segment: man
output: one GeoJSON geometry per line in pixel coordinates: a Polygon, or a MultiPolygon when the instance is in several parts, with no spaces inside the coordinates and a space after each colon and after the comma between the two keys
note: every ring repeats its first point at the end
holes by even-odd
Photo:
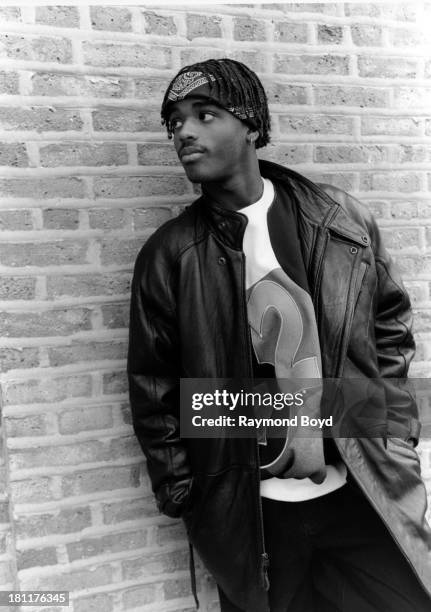
{"type": "Polygon", "coordinates": [[[169,85],[162,106],[162,116],[188,179],[201,185],[203,195],[175,219],[162,226],[144,246],[136,262],[132,294],[129,362],[130,395],[136,434],[147,457],[148,469],[160,511],[172,517],[183,517],[190,540],[218,584],[222,611],[270,612],[424,612],[431,609],[430,532],[425,522],[426,496],[415,449],[419,431],[416,406],[403,382],[414,352],[410,303],[398,273],[384,247],[374,220],[361,204],[337,188],[317,185],[278,164],[259,162],[255,151],[269,142],[270,120],[265,92],[257,76],[244,65],[231,59],[210,60],[183,68],[169,85]],[[298,438],[286,445],[287,453],[276,466],[265,454],[273,446],[263,435],[255,438],[180,439],[179,378],[295,378],[309,379],[335,378],[385,381],[385,433],[376,437],[298,438]]]}

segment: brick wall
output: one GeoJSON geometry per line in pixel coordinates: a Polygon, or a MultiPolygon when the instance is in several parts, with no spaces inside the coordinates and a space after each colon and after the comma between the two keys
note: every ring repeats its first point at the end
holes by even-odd
{"type": "MultiPolygon", "coordinates": [[[[430,284],[431,280],[431,117],[431,60],[428,52],[431,3],[226,4],[212,8],[169,6],[12,6],[0,8],[0,231],[1,369],[2,419],[0,431],[0,546],[0,588],[71,590],[74,612],[149,611],[191,611],[187,549],[182,525],[159,515],[154,506],[142,458],[131,428],[125,373],[129,286],[134,257],[149,234],[195,198],[159,123],[159,104],[166,84],[182,64],[203,58],[228,56],[246,62],[259,73],[268,90],[273,118],[273,142],[261,156],[284,163],[308,176],[341,186],[362,199],[376,214],[385,237],[404,274],[415,305],[418,352],[412,373],[428,377],[431,360],[430,284]]],[[[199,581],[203,610],[218,610],[211,582],[200,568],[199,581]]],[[[431,442],[421,444],[424,473],[431,489],[431,442]]]]}

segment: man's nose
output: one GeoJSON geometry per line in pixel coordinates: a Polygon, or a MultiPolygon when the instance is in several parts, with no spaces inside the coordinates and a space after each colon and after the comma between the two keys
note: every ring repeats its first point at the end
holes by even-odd
{"type": "Polygon", "coordinates": [[[179,132],[179,137],[181,141],[189,140],[193,140],[197,138],[197,126],[196,122],[192,116],[188,118],[184,119],[183,123],[179,132]]]}

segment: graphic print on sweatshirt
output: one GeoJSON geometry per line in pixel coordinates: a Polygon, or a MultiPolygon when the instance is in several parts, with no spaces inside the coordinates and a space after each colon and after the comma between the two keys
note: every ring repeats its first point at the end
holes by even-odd
{"type": "MultiPolygon", "coordinates": [[[[256,202],[240,210],[248,219],[243,241],[243,249],[246,259],[246,291],[248,318],[256,367],[255,378],[275,376],[279,392],[293,392],[295,381],[300,392],[306,387],[306,408],[299,408],[311,416],[320,416],[321,384],[322,372],[319,340],[314,310],[302,257],[294,212],[283,190],[275,192],[272,182],[264,178],[263,196],[256,202]],[[264,364],[270,364],[270,374],[260,374],[269,370],[264,364]],[[283,379],[289,379],[284,385],[283,391],[283,379]]],[[[284,437],[273,437],[268,429],[261,428],[258,432],[259,455],[261,466],[261,494],[266,497],[287,501],[298,501],[326,494],[342,486],[346,480],[345,465],[325,465],[321,431],[309,438],[304,430],[298,435],[298,428],[286,428],[284,437]]],[[[258,417],[281,416],[271,407],[260,407],[258,417]]],[[[298,406],[292,405],[289,416],[283,408],[283,417],[292,417],[298,414],[298,406]]]]}

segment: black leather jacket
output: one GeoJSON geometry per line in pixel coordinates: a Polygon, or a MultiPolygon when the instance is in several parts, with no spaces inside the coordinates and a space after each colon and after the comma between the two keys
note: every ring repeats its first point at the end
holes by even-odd
{"type": "MultiPolygon", "coordinates": [[[[242,240],[247,220],[244,215],[219,208],[202,196],[178,217],[162,226],[145,244],[136,262],[132,294],[129,359],[130,396],[136,433],[147,458],[147,466],[160,510],[170,516],[183,516],[190,540],[213,576],[233,602],[251,612],[268,611],[265,574],[266,560],[261,515],[257,445],[254,439],[179,439],[179,378],[252,377],[251,347],[246,312],[242,240]]],[[[317,186],[298,174],[270,162],[261,162],[261,174],[277,184],[282,183],[297,209],[299,236],[318,324],[324,377],[358,378],[405,377],[414,352],[410,302],[399,275],[381,241],[378,229],[368,210],[345,192],[330,186],[317,186]]],[[[388,414],[389,439],[337,438],[336,445],[350,472],[381,517],[421,581],[431,593],[430,533],[425,522],[426,495],[415,446],[419,430],[416,404],[402,385],[391,390],[388,414]]]]}

